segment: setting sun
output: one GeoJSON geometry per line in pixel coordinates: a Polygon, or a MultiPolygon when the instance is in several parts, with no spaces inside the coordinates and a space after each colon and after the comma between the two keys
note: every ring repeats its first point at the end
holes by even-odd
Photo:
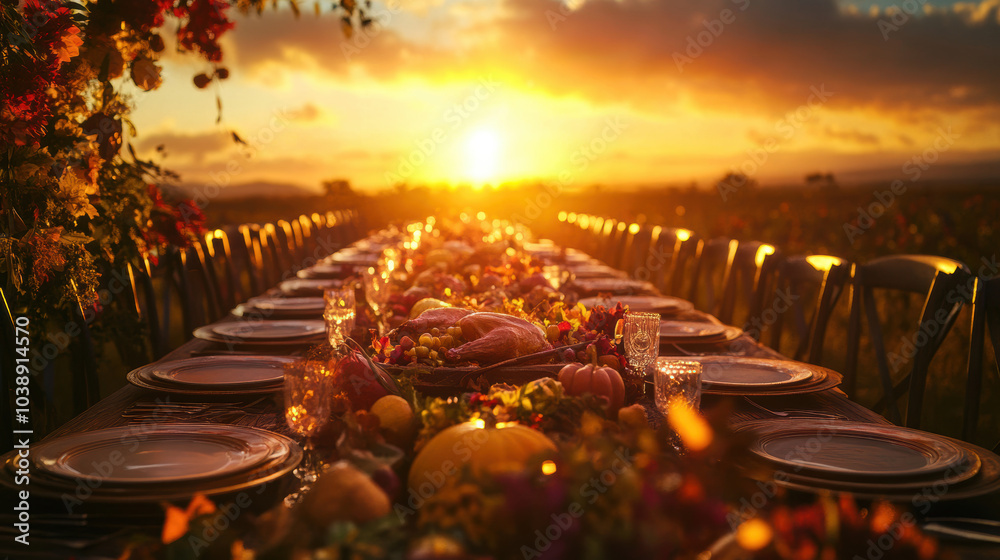
{"type": "Polygon", "coordinates": [[[465,142],[466,154],[466,163],[465,167],[467,176],[472,180],[479,182],[487,182],[495,179],[499,170],[499,165],[501,146],[499,135],[492,129],[480,129],[470,133],[465,142]]]}

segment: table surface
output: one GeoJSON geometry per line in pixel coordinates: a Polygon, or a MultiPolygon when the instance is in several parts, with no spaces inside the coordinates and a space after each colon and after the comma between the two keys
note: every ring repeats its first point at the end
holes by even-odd
{"type": "MultiPolygon", "coordinates": [[[[104,428],[126,425],[137,420],[123,418],[123,412],[137,402],[164,402],[199,401],[198,397],[160,393],[152,390],[126,385],[51,433],[46,439],[104,428]]],[[[786,396],[754,397],[754,401],[771,410],[810,410],[840,415],[849,420],[862,422],[889,423],[884,417],[850,400],[838,388],[815,393],[786,396]]],[[[286,426],[276,398],[272,404],[259,413],[251,413],[226,423],[261,428],[292,436],[286,426]]],[[[739,338],[713,347],[719,352],[739,353],[750,357],[788,359],[745,334],[741,334],[739,338]]],[[[193,338],[165,356],[160,363],[204,355],[216,351],[226,351],[226,345],[193,338]]],[[[732,414],[732,423],[772,418],[776,417],[736,397],[732,414]]],[[[689,311],[676,316],[678,320],[719,323],[715,317],[700,311],[689,311]]],[[[710,406],[723,398],[705,395],[704,404],[710,406]]],[[[669,355],[670,347],[661,349],[661,355],[669,355]]],[[[222,321],[234,321],[239,319],[230,315],[222,321]]],[[[701,347],[700,351],[712,351],[701,347]]]]}

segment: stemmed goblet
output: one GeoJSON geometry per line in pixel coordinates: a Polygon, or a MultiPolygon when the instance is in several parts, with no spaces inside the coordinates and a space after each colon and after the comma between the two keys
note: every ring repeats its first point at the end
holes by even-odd
{"type": "Polygon", "coordinates": [[[334,391],[334,364],[318,360],[298,360],[285,366],[283,387],[285,419],[289,428],[304,439],[304,454],[302,462],[293,472],[300,484],[299,489],[286,498],[285,503],[290,506],[297,502],[317,478],[321,466],[316,455],[313,438],[328,421],[331,411],[331,401],[334,391]]]}
{"type": "Polygon", "coordinates": [[[363,278],[363,282],[366,300],[375,315],[377,328],[379,336],[383,335],[385,331],[385,315],[388,309],[390,284],[389,279],[389,271],[381,268],[370,267],[364,271],[363,278]]]}
{"type": "Polygon", "coordinates": [[[324,297],[326,304],[324,315],[328,339],[331,346],[335,348],[344,342],[354,329],[356,317],[356,304],[354,288],[351,284],[337,288],[328,289],[324,291],[324,297]]]}

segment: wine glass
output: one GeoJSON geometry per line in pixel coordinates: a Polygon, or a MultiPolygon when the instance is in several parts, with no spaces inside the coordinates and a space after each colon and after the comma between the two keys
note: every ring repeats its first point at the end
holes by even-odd
{"type": "Polygon", "coordinates": [[[380,337],[384,332],[384,316],[387,310],[389,298],[389,272],[381,267],[377,269],[374,267],[370,267],[364,271],[363,278],[366,300],[376,317],[378,331],[380,337]]]}
{"type": "Polygon", "coordinates": [[[336,347],[344,342],[354,329],[356,317],[356,303],[353,285],[348,285],[324,290],[324,297],[326,304],[324,315],[328,339],[331,346],[336,347]]]}
{"type": "Polygon", "coordinates": [[[330,405],[334,390],[333,364],[316,360],[298,360],[285,366],[283,384],[285,419],[290,429],[304,439],[304,454],[302,462],[293,472],[300,484],[298,491],[288,496],[285,501],[286,505],[294,505],[317,478],[321,466],[316,455],[313,438],[328,421],[331,411],[330,405]]]}
{"type": "Polygon", "coordinates": [[[646,367],[655,361],[659,353],[660,314],[656,313],[638,312],[629,312],[625,314],[624,331],[624,343],[627,360],[633,372],[644,377],[646,367]]]}

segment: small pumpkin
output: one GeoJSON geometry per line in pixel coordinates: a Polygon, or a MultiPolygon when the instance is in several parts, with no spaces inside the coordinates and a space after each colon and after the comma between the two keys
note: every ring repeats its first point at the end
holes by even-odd
{"type": "Polygon", "coordinates": [[[558,380],[563,386],[566,393],[570,395],[576,396],[588,393],[607,399],[606,409],[610,417],[615,418],[618,411],[624,404],[625,390],[623,379],[618,371],[613,368],[599,365],[596,356],[596,350],[592,345],[587,347],[587,353],[591,355],[592,362],[585,365],[578,363],[568,364],[561,369],[558,375],[558,380]]]}
{"type": "Polygon", "coordinates": [[[388,496],[371,478],[345,461],[340,461],[330,466],[324,473],[319,476],[311,488],[303,497],[300,507],[305,517],[314,524],[324,527],[335,521],[352,521],[356,523],[365,523],[388,514],[391,510],[391,504],[388,496]]]}
{"type": "Polygon", "coordinates": [[[453,483],[467,465],[474,477],[523,470],[526,462],[533,457],[546,452],[555,452],[556,445],[544,434],[526,426],[514,423],[499,423],[489,427],[484,420],[478,419],[449,427],[432,437],[417,455],[412,465],[408,479],[409,487],[420,494],[430,495],[446,485],[453,483]]]}

